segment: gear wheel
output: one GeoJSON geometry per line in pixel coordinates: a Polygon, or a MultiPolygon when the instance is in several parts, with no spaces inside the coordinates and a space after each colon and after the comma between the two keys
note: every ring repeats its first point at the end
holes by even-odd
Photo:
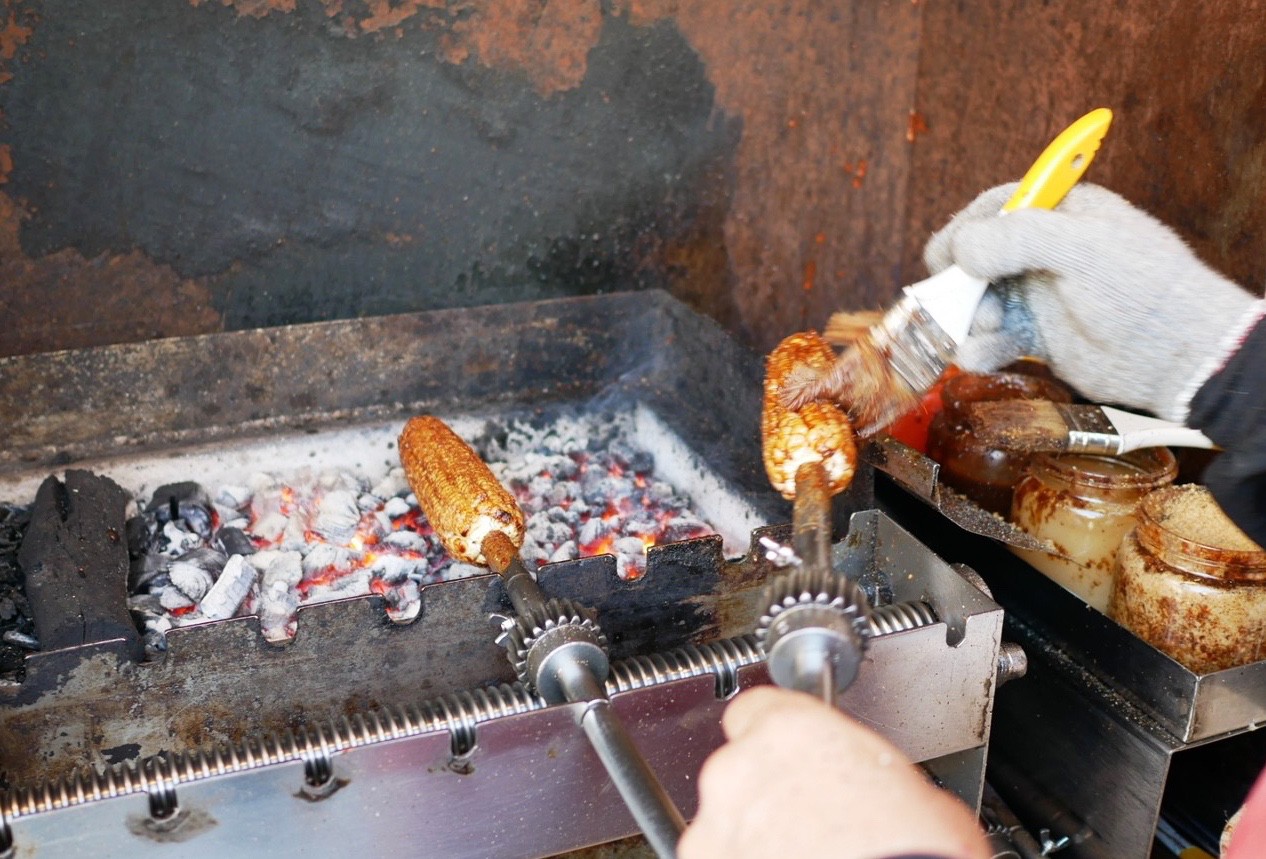
{"type": "Polygon", "coordinates": [[[871,634],[870,611],[869,601],[859,586],[843,576],[829,571],[798,569],[777,575],[768,585],[766,591],[768,607],[758,622],[754,635],[763,648],[769,642],[771,629],[780,615],[790,610],[822,610],[847,617],[859,636],[865,641],[871,634]]]}
{"type": "Polygon", "coordinates": [[[602,654],[601,665],[594,664],[593,668],[600,670],[600,679],[605,680],[607,666],[605,656],[608,641],[596,621],[596,614],[592,609],[566,599],[551,599],[525,614],[506,619],[502,624],[503,637],[502,642],[516,674],[524,684],[536,688],[547,700],[551,697],[548,693],[553,685],[548,678],[542,676],[542,669],[553,651],[570,644],[584,644],[591,653],[602,654]]]}
{"type": "Polygon", "coordinates": [[[755,636],[766,657],[771,676],[779,685],[808,690],[806,684],[813,685],[813,678],[805,675],[805,656],[811,653],[826,666],[828,661],[839,692],[852,682],[872,631],[869,602],[860,587],[843,576],[828,570],[802,568],[778,575],[767,585],[768,608],[757,624],[755,636]]]}

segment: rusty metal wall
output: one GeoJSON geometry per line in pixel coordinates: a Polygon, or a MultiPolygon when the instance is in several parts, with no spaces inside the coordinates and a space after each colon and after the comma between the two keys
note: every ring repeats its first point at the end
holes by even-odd
{"type": "Polygon", "coordinates": [[[1260,228],[1266,179],[1266,29],[1243,24],[1262,19],[1264,0],[1226,0],[1217,4],[1028,4],[1015,0],[796,0],[735,4],[688,0],[233,0],[0,0],[0,313],[6,321],[0,354],[19,354],[194,333],[627,289],[664,287],[760,349],[797,327],[821,325],[833,309],[880,306],[923,271],[918,254],[929,233],[982,188],[1019,175],[1052,134],[1090,106],[1110,105],[1119,117],[1091,177],[1135,199],[1178,228],[1209,261],[1254,289],[1263,283],[1266,231],[1260,228]]]}
{"type": "Polygon", "coordinates": [[[925,1],[917,102],[929,128],[915,149],[911,175],[910,215],[905,236],[904,269],[916,274],[925,238],[981,189],[1020,176],[1047,141],[1079,114],[1100,105],[1114,109],[1115,122],[1087,178],[1117,191],[1180,231],[1204,260],[1259,294],[1266,283],[1266,27],[1266,1],[1226,0],[1204,5],[1172,0],[1150,3],[1097,3],[1086,0],[1042,4],[1013,0],[971,0],[956,3],[925,1]]]}

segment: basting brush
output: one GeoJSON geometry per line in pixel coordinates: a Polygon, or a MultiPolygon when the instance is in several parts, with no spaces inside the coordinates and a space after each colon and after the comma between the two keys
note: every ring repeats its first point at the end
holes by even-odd
{"type": "Polygon", "coordinates": [[[1217,446],[1201,432],[1179,424],[1106,406],[1065,404],[1042,400],[1005,400],[975,403],[967,406],[965,426],[986,447],[1033,453],[1080,453],[1118,455],[1142,448],[1164,446],[1213,449],[1217,446]]]}
{"type": "MultiPolygon", "coordinates": [[[[964,341],[988,282],[972,277],[955,265],[904,289],[900,300],[873,326],[846,348],[826,371],[803,366],[790,374],[782,389],[782,402],[793,411],[820,398],[844,404],[860,437],[872,436],[915,405],[919,397],[931,388],[953,360],[958,347],[964,341]]],[[[1112,120],[1112,111],[1101,107],[1080,118],[1054,139],[1024,176],[1012,198],[1003,207],[1000,214],[1022,208],[1054,208],[1087,170],[1112,120]]]]}

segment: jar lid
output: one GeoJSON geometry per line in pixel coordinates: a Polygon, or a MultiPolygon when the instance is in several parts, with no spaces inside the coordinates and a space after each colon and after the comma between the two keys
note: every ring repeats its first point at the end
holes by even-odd
{"type": "Polygon", "coordinates": [[[1138,538],[1155,552],[1167,554],[1184,568],[1229,580],[1266,581],[1266,551],[1245,534],[1223,511],[1206,487],[1193,484],[1167,486],[1150,492],[1139,505],[1138,538]]]}

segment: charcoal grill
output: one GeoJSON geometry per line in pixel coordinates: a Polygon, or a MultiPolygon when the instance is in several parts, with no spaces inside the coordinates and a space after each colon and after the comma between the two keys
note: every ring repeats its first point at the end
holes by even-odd
{"type": "MultiPolygon", "coordinates": [[[[165,658],[145,660],[119,638],[30,654],[22,681],[0,689],[3,839],[17,849],[100,856],[157,853],[178,842],[186,855],[263,852],[282,844],[315,855],[345,855],[349,843],[364,849],[442,856],[544,856],[628,835],[636,828],[575,723],[574,705],[548,706],[516,682],[487,618],[509,608],[498,577],[480,576],[425,587],[417,622],[392,623],[380,598],[370,596],[303,607],[293,642],[270,644],[250,617],[172,630],[165,658]]],[[[231,461],[267,444],[320,445],[331,434],[378,432],[420,411],[468,417],[522,413],[541,419],[560,409],[636,409],[684,459],[677,474],[702,496],[726,492],[752,521],[722,523],[749,538],[747,552],[727,553],[720,535],[653,547],[640,580],[621,582],[609,555],[547,565],[538,574],[544,592],[594,607],[611,642],[613,705],[680,809],[693,813],[698,766],[721,741],[717,719],[729,694],[769,680],[751,634],[763,609],[763,584],[773,570],[757,543],[762,536],[786,542],[789,507],[768,488],[759,460],[760,359],[737,347],[718,327],[662,293],[648,292],[294,326],[13,358],[0,362],[0,407],[14,417],[0,462],[2,494],[26,494],[40,477],[69,465],[114,475],[198,455],[231,461]]],[[[980,803],[1003,616],[996,604],[876,507],[872,472],[864,468],[836,505],[835,563],[868,588],[884,624],[844,702],[975,807],[980,803]],[[924,620],[883,613],[882,605],[927,605],[924,620]]]]}

